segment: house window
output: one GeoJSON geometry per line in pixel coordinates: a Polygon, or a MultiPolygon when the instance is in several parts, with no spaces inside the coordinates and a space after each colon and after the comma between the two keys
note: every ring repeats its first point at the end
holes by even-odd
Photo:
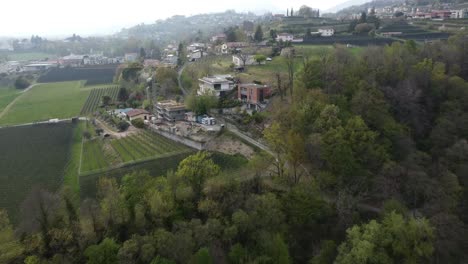
{"type": "Polygon", "coordinates": [[[220,90],[221,88],[221,84],[214,84],[214,89],[216,90],[220,90]]]}

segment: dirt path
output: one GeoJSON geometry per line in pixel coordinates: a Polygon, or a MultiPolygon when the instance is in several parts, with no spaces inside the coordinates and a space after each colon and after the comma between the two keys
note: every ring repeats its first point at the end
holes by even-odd
{"type": "Polygon", "coordinates": [[[105,134],[108,134],[115,138],[119,139],[120,138],[126,137],[131,135],[136,134],[139,132],[135,127],[131,126],[125,131],[123,132],[117,132],[108,127],[105,123],[98,119],[95,119],[97,124],[99,125],[99,127],[103,129],[105,134]]]}
{"type": "Polygon", "coordinates": [[[30,85],[28,88],[27,88],[20,92],[20,95],[18,96],[5,107],[1,113],[0,111],[0,120],[10,109],[20,98],[26,94],[26,92],[30,90],[34,87],[40,84],[38,83],[30,85]]]}
{"type": "Polygon", "coordinates": [[[185,97],[188,93],[188,92],[183,86],[182,80],[181,79],[183,72],[185,68],[188,64],[188,62],[184,64],[178,71],[178,75],[177,79],[178,81],[178,85],[182,92],[185,97]]]}

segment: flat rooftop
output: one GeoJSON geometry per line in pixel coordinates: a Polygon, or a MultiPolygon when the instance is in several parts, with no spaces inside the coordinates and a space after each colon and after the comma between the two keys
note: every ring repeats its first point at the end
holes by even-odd
{"type": "Polygon", "coordinates": [[[213,75],[215,76],[210,76],[204,77],[200,79],[199,80],[199,81],[211,83],[218,83],[233,82],[230,80],[228,80],[234,78],[230,75],[213,75]]]}
{"type": "Polygon", "coordinates": [[[179,103],[173,100],[164,100],[166,101],[161,101],[156,103],[157,105],[157,107],[164,108],[168,110],[181,110],[186,109],[186,108],[185,104],[179,103]]]}
{"type": "Polygon", "coordinates": [[[267,85],[263,85],[252,83],[247,83],[245,84],[239,84],[239,87],[254,88],[271,88],[271,87],[267,85]]]}

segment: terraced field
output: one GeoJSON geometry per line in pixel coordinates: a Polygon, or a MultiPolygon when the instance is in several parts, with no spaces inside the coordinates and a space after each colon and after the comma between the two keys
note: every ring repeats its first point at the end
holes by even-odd
{"type": "Polygon", "coordinates": [[[190,152],[189,148],[183,145],[165,138],[157,134],[146,131],[143,131],[137,134],[118,139],[103,139],[99,138],[83,141],[82,160],[80,170],[80,174],[85,175],[102,172],[120,167],[126,165],[138,163],[190,152]],[[116,155],[108,154],[112,153],[116,155]]]}
{"type": "Polygon", "coordinates": [[[189,149],[181,144],[175,142],[153,133],[145,131],[136,135],[114,140],[111,143],[114,148],[122,159],[124,163],[137,161],[164,156],[173,155],[187,151],[189,149]]]}
{"type": "Polygon", "coordinates": [[[81,171],[90,171],[102,169],[108,167],[108,163],[102,150],[103,146],[101,140],[97,139],[86,141],[83,143],[82,164],[81,171]]]}
{"type": "Polygon", "coordinates": [[[98,109],[102,102],[101,101],[103,96],[108,96],[110,97],[112,102],[116,101],[117,99],[119,88],[118,86],[109,86],[111,87],[101,88],[96,88],[92,90],[91,91],[80,113],[81,115],[85,115],[90,114],[94,112],[98,109]]]}

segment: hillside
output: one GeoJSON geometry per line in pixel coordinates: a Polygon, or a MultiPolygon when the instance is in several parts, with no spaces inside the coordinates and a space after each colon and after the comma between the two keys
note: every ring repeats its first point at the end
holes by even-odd
{"type": "Polygon", "coordinates": [[[189,38],[198,34],[201,33],[202,37],[206,37],[212,34],[217,33],[224,28],[242,24],[244,20],[255,21],[261,18],[253,13],[238,13],[234,11],[227,11],[222,13],[201,14],[192,16],[174,16],[165,20],[159,20],[152,24],[141,24],[127,29],[123,29],[116,35],[119,37],[125,37],[150,38],[160,41],[164,40],[168,41],[175,40],[173,41],[181,40],[181,38],[189,38]]]}
{"type": "Polygon", "coordinates": [[[326,13],[335,13],[353,6],[359,6],[369,2],[372,2],[368,0],[350,0],[335,6],[331,8],[324,11],[326,13]]]}

